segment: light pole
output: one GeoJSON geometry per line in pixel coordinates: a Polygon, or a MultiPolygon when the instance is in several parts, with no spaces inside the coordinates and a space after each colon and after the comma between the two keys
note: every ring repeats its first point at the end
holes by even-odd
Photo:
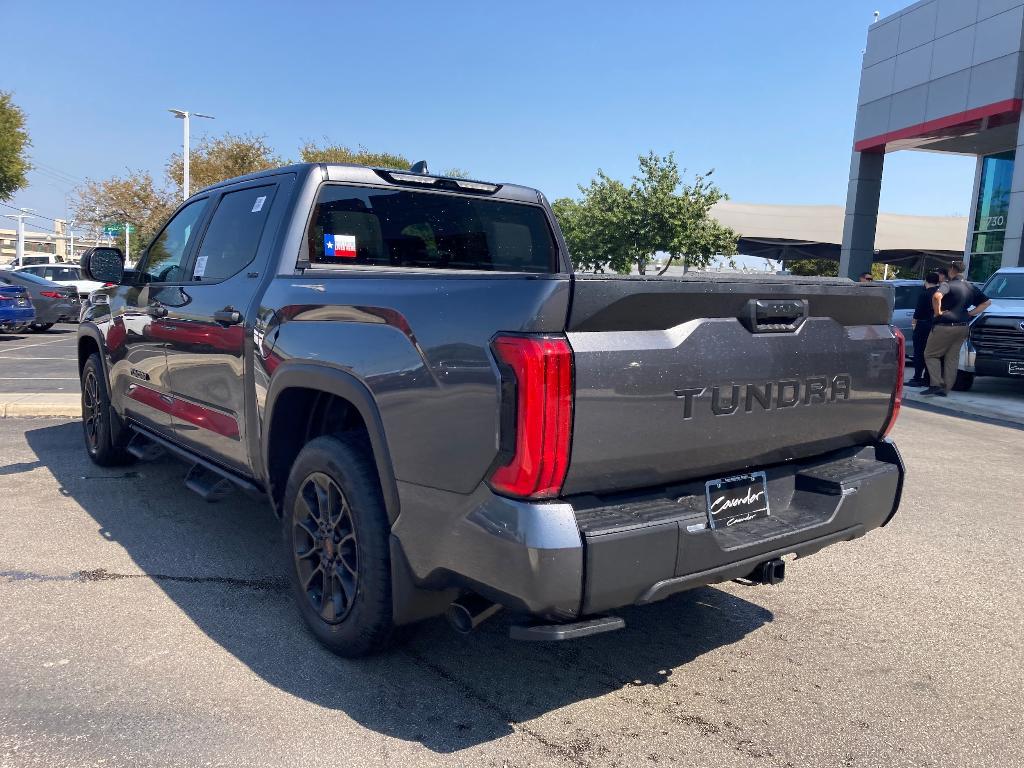
{"type": "Polygon", "coordinates": [[[68,227],[68,231],[70,239],[70,246],[69,261],[73,262],[75,261],[74,246],[74,227],[77,222],[77,219],[71,221],[70,225],[68,227]]]}
{"type": "Polygon", "coordinates": [[[18,214],[7,215],[5,217],[17,220],[17,229],[16,254],[15,263],[19,266],[23,266],[23,262],[25,245],[25,237],[24,218],[34,218],[29,212],[33,210],[29,208],[21,208],[18,214]]]}
{"type": "Polygon", "coordinates": [[[183,199],[188,199],[190,192],[190,117],[196,117],[208,119],[216,119],[212,116],[198,113],[191,113],[186,110],[172,109],[167,110],[184,121],[183,142],[183,199]]]}

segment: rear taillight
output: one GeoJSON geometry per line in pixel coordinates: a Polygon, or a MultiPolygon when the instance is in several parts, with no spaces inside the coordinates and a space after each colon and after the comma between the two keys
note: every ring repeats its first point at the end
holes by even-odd
{"type": "Polygon", "coordinates": [[[103,284],[103,288],[107,288],[114,287],[118,284],[110,282],[109,282],[103,284]]]}
{"type": "Polygon", "coordinates": [[[906,344],[905,338],[902,332],[896,326],[889,326],[897,342],[897,376],[888,419],[882,432],[883,438],[889,435],[895,424],[900,412],[904,385],[906,344]]]}
{"type": "Polygon", "coordinates": [[[549,498],[559,495],[568,468],[573,406],[573,382],[572,351],[565,337],[501,335],[493,339],[492,348],[502,374],[501,465],[491,474],[490,485],[497,493],[522,498],[549,498]]]}
{"type": "Polygon", "coordinates": [[[40,295],[47,298],[54,299],[58,299],[67,298],[59,292],[53,291],[40,291],[40,295]]]}

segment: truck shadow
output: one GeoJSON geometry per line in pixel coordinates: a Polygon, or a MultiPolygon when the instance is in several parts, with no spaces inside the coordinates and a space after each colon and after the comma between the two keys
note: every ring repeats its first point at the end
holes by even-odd
{"type": "MultiPolygon", "coordinates": [[[[183,488],[184,465],[169,459],[112,471],[93,466],[82,448],[78,421],[30,429],[25,436],[39,460],[55,476],[61,493],[75,500],[96,521],[98,535],[125,548],[142,573],[117,574],[95,569],[88,563],[72,563],[76,577],[85,582],[144,578],[152,580],[194,624],[266,682],[300,699],[334,710],[372,730],[399,739],[418,742],[437,752],[450,754],[530,727],[518,725],[558,709],[600,696],[625,697],[637,686],[678,685],[672,678],[679,669],[706,652],[735,643],[772,620],[771,612],[716,588],[699,589],[651,606],[623,611],[627,629],[568,644],[515,643],[507,638],[508,619],[499,615],[468,637],[458,636],[441,620],[421,624],[409,640],[388,655],[357,661],[339,659],[321,648],[303,626],[286,587],[276,521],[265,503],[239,495],[210,506],[183,488]]],[[[571,716],[567,714],[565,732],[569,739],[571,716]]]]}

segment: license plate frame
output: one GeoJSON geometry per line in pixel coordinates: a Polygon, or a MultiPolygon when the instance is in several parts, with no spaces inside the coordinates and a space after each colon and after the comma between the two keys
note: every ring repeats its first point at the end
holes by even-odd
{"type": "Polygon", "coordinates": [[[767,492],[767,480],[765,471],[758,471],[707,481],[705,485],[706,511],[709,529],[727,528],[771,515],[770,504],[767,492]],[[715,506],[723,507],[715,510],[715,506]]]}
{"type": "Polygon", "coordinates": [[[1024,376],[1024,362],[1009,361],[1008,364],[1008,376],[1024,376]]]}

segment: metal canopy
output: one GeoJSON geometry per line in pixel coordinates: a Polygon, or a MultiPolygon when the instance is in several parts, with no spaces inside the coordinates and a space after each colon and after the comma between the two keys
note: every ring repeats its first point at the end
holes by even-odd
{"type": "MultiPolygon", "coordinates": [[[[826,259],[838,261],[840,257],[845,211],[841,206],[767,205],[723,201],[714,206],[711,213],[720,223],[731,228],[740,235],[739,250],[741,254],[782,261],[802,259],[826,259]]],[[[967,235],[967,217],[934,217],[879,213],[875,244],[875,262],[893,264],[919,271],[948,264],[954,258],[963,258],[967,235]]]]}

